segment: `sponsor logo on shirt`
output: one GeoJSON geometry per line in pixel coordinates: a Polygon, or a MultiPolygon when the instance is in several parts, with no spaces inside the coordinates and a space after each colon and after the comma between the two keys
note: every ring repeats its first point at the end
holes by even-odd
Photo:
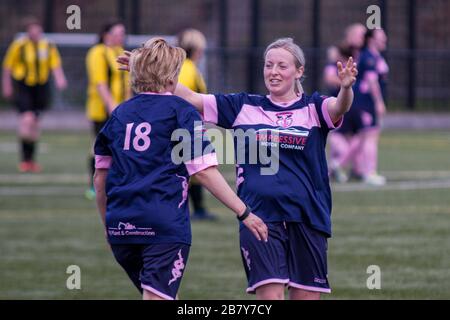
{"type": "Polygon", "coordinates": [[[309,136],[309,130],[300,130],[293,128],[286,128],[280,127],[271,129],[267,128],[256,130],[256,138],[263,146],[278,147],[278,146],[283,149],[304,150],[309,136]]]}
{"type": "Polygon", "coordinates": [[[293,112],[279,112],[281,113],[276,113],[277,120],[276,122],[278,126],[285,128],[287,128],[291,126],[293,121],[292,116],[293,116],[293,112]]]}
{"type": "Polygon", "coordinates": [[[155,236],[156,232],[151,230],[153,229],[151,228],[145,228],[137,227],[134,225],[128,222],[119,222],[119,223],[117,227],[118,228],[108,227],[108,235],[111,236],[155,236]]]}

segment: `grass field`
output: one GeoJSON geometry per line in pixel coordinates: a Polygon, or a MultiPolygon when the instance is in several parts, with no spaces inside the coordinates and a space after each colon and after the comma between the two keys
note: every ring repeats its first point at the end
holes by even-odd
{"type": "MultiPolygon", "coordinates": [[[[385,132],[381,140],[380,162],[381,172],[387,175],[389,182],[385,188],[370,188],[357,184],[334,186],[333,237],[329,242],[329,277],[334,292],[324,299],[450,299],[450,132],[385,132]],[[378,265],[382,271],[381,290],[370,290],[366,288],[367,268],[371,265],[378,265]]],[[[115,262],[104,239],[101,224],[93,202],[83,198],[87,178],[86,161],[90,142],[87,134],[54,132],[44,134],[39,158],[45,171],[38,175],[23,175],[16,172],[17,153],[14,133],[0,132],[0,299],[140,299],[138,293],[132,286],[125,274],[115,262]],[[66,285],[66,267],[77,264],[81,269],[81,290],[67,290],[66,285]]],[[[220,217],[217,222],[193,222],[193,245],[180,292],[181,299],[255,299],[244,293],[246,282],[239,255],[237,223],[231,213],[209,195],[207,201],[208,207],[220,217]]],[[[222,170],[229,180],[233,180],[232,166],[223,166],[222,170]]]]}

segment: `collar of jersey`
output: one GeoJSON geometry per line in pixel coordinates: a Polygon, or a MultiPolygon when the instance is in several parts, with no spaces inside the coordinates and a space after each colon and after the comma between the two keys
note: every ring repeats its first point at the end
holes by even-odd
{"type": "Polygon", "coordinates": [[[148,91],[150,92],[141,92],[140,94],[156,95],[172,95],[172,93],[170,92],[152,92],[148,91]]]}
{"type": "Polygon", "coordinates": [[[266,98],[274,105],[283,108],[288,108],[295,104],[296,103],[302,100],[304,96],[304,93],[302,93],[302,95],[290,101],[281,103],[276,102],[272,100],[270,94],[268,95],[266,95],[266,98]]]}

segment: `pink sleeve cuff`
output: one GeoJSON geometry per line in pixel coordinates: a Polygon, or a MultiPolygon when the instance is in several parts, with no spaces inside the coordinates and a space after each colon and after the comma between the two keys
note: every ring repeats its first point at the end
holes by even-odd
{"type": "Polygon", "coordinates": [[[369,71],[365,73],[364,78],[366,80],[378,81],[378,79],[379,77],[377,72],[375,71],[369,71]]]}
{"type": "Polygon", "coordinates": [[[98,169],[108,169],[111,167],[112,163],[112,158],[111,156],[107,156],[95,155],[95,168],[98,169]]]}
{"type": "Polygon", "coordinates": [[[204,121],[216,124],[218,123],[218,115],[217,102],[215,96],[211,94],[202,94],[203,104],[203,117],[204,121]]]}
{"type": "Polygon", "coordinates": [[[340,127],[342,125],[343,121],[343,116],[341,116],[339,120],[335,123],[333,123],[328,110],[328,103],[330,100],[331,99],[337,99],[333,97],[329,97],[324,100],[323,99],[322,105],[321,107],[323,116],[326,122],[329,129],[336,129],[340,127]]]}
{"type": "Polygon", "coordinates": [[[210,153],[186,162],[185,163],[188,172],[191,176],[209,167],[216,166],[218,165],[218,161],[216,155],[216,153],[210,153]]]}

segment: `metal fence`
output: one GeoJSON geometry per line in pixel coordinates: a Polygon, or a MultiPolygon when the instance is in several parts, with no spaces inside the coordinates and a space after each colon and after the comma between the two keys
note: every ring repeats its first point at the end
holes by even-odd
{"type": "MultiPolygon", "coordinates": [[[[380,6],[382,21],[389,37],[389,43],[386,55],[390,68],[388,88],[388,107],[399,110],[450,110],[450,18],[450,0],[417,1],[413,0],[249,0],[194,0],[186,1],[164,0],[117,0],[113,1],[99,0],[95,1],[79,0],[8,0],[0,2],[0,53],[2,57],[13,36],[19,29],[19,19],[25,15],[34,14],[43,20],[47,32],[60,32],[71,33],[65,28],[66,8],[72,4],[80,5],[82,15],[82,29],[75,32],[96,33],[103,22],[112,17],[122,18],[131,34],[174,34],[187,27],[194,27],[204,32],[209,42],[203,67],[210,92],[232,92],[245,91],[259,93],[265,92],[262,76],[262,56],[265,46],[277,37],[292,36],[303,48],[307,58],[305,89],[310,92],[323,89],[321,78],[326,59],[326,49],[340,40],[346,25],[356,22],[365,23],[368,16],[366,10],[369,5],[375,4],[380,6]]],[[[54,108],[82,108],[85,100],[86,78],[84,63],[87,46],[76,47],[59,45],[71,89],[55,99],[54,108]]]]}

